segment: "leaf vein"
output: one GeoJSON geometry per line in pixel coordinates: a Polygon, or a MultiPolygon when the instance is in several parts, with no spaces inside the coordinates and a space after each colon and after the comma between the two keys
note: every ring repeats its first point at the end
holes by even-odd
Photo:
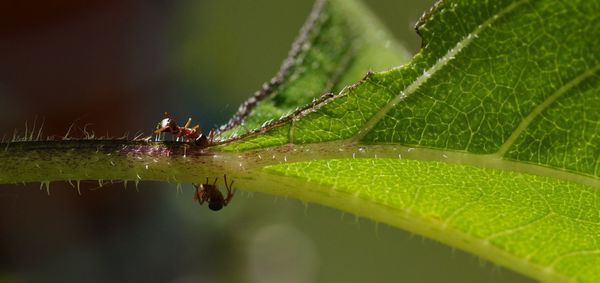
{"type": "Polygon", "coordinates": [[[500,157],[504,156],[510,148],[533,121],[536,118],[545,110],[553,104],[556,100],[583,81],[590,77],[594,76],[600,69],[600,64],[592,68],[587,70],[581,74],[565,84],[535,108],[524,118],[505,142],[501,146],[495,154],[500,157]]]}
{"type": "Polygon", "coordinates": [[[397,104],[416,91],[434,75],[456,57],[465,47],[469,46],[474,39],[478,38],[479,34],[487,28],[488,28],[498,19],[523,4],[528,2],[528,0],[522,0],[511,4],[496,14],[485,21],[472,32],[468,34],[444,55],[437,60],[435,64],[428,69],[423,71],[423,74],[419,76],[409,85],[394,97],[378,112],[367,122],[354,138],[354,140],[361,140],[368,134],[379,121],[385,117],[387,113],[393,109],[397,104]]]}

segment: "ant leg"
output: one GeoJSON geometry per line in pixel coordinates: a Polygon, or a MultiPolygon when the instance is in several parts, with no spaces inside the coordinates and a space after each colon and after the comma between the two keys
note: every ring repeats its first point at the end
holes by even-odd
{"type": "Polygon", "coordinates": [[[211,129],[210,133],[209,131],[208,139],[209,143],[213,143],[214,141],[214,137],[215,133],[214,129],[211,129]]]}
{"type": "Polygon", "coordinates": [[[231,192],[232,186],[234,181],[232,180],[230,184],[227,183],[227,179],[225,173],[224,175],[224,180],[225,186],[228,192],[231,192]]]}
{"type": "Polygon", "coordinates": [[[228,190],[227,196],[225,200],[224,201],[224,206],[227,206],[231,201],[235,194],[235,190],[228,190]]]}
{"type": "Polygon", "coordinates": [[[193,196],[193,200],[195,201],[199,201],[198,196],[198,192],[199,194],[198,190],[199,184],[192,183],[193,187],[195,188],[195,192],[193,196]]]}
{"type": "Polygon", "coordinates": [[[218,180],[218,177],[216,177],[214,182],[213,185],[214,186],[215,186],[218,180]]]}
{"type": "Polygon", "coordinates": [[[235,190],[231,188],[234,182],[233,179],[229,185],[227,184],[226,175],[224,175],[225,186],[227,190],[227,196],[225,200],[224,201],[224,206],[228,206],[226,205],[231,201],[235,194],[235,190]]]}
{"type": "Polygon", "coordinates": [[[186,123],[183,128],[189,128],[190,125],[192,120],[193,119],[189,118],[188,119],[186,123]]]}

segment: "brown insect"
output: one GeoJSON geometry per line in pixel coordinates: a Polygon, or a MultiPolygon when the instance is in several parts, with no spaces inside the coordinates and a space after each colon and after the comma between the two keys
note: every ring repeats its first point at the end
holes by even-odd
{"type": "Polygon", "coordinates": [[[218,178],[215,178],[215,181],[211,184],[210,184],[207,176],[206,183],[202,184],[192,184],[195,188],[194,201],[198,201],[201,206],[205,202],[209,203],[209,208],[214,211],[217,211],[228,205],[231,201],[236,191],[232,189],[233,180],[228,185],[226,175],[224,175],[224,181],[227,192],[227,196],[225,198],[216,185],[218,178]]]}
{"type": "Polygon", "coordinates": [[[168,112],[164,112],[164,119],[159,122],[156,127],[155,134],[159,135],[163,133],[171,133],[176,140],[183,139],[185,138],[187,142],[191,142],[197,145],[207,146],[213,142],[214,136],[214,130],[210,130],[208,137],[203,134],[202,129],[198,124],[190,128],[192,118],[188,118],[187,122],[183,127],[179,126],[175,120],[171,116],[168,112]]]}

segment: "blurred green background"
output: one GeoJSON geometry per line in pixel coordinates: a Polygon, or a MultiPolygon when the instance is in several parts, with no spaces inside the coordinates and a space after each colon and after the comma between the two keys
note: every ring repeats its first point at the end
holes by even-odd
{"type": "MultiPolygon", "coordinates": [[[[469,255],[415,235],[327,208],[266,195],[239,192],[231,205],[217,214],[192,202],[192,187],[186,184],[182,193],[176,193],[176,184],[141,183],[138,192],[130,185],[126,190],[121,183],[99,187],[97,182],[86,182],[82,197],[68,184],[52,183],[50,197],[35,184],[0,187],[0,282],[405,282],[526,282],[530,280],[469,255]]],[[[84,128],[101,136],[134,135],[138,130],[149,134],[165,110],[179,117],[192,117],[206,128],[215,127],[226,122],[240,104],[276,72],[311,8],[312,1],[257,0],[253,1],[164,1],[42,0],[26,2],[4,3],[0,15],[0,134],[23,133],[27,120],[29,129],[37,115],[37,125],[45,118],[44,135],[63,136],[73,124],[72,135],[82,135],[84,128]]],[[[433,1],[371,1],[366,2],[399,40],[413,52],[418,50],[420,41],[413,29],[414,23],[433,1]]]]}

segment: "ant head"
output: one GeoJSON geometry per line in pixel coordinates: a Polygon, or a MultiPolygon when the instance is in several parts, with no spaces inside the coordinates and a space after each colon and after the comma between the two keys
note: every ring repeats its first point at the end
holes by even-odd
{"type": "Polygon", "coordinates": [[[217,211],[222,209],[223,207],[223,203],[218,201],[210,201],[209,204],[209,208],[214,211],[217,211]]]}

